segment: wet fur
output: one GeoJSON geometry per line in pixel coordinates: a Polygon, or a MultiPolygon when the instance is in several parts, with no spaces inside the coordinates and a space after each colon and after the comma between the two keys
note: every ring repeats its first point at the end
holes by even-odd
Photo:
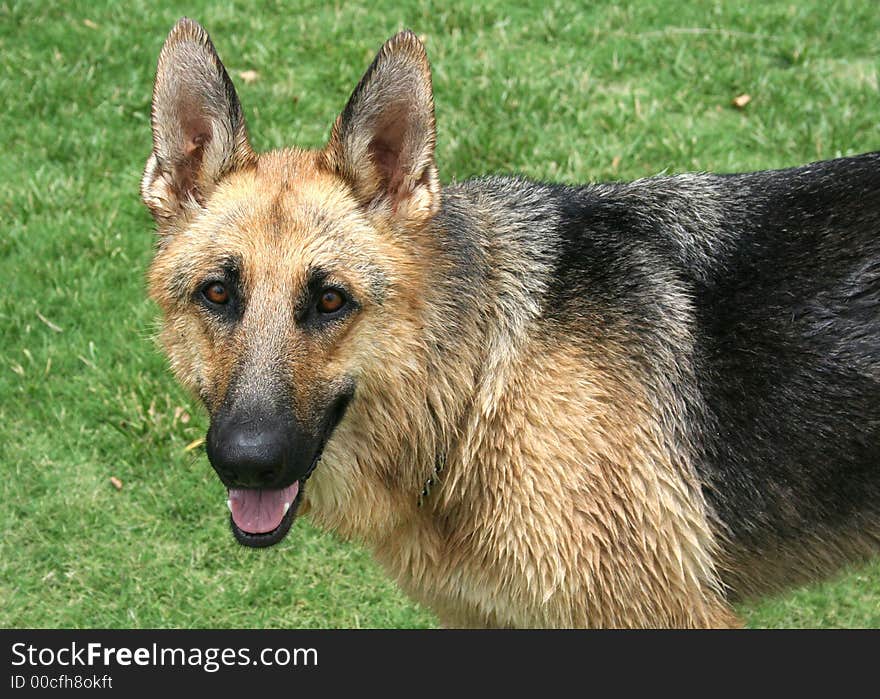
{"type": "Polygon", "coordinates": [[[841,564],[875,554],[880,536],[880,156],[873,154],[780,171],[725,176],[689,175],[580,187],[540,184],[517,178],[485,178],[440,189],[434,158],[434,117],[427,60],[418,39],[406,32],[386,43],[337,121],[325,150],[253,153],[235,93],[203,29],[183,19],[163,47],[154,94],[154,147],[141,190],[159,225],[159,245],[150,273],[150,290],[165,315],[162,338],[177,377],[203,399],[212,416],[232,402],[284,400],[303,424],[314,424],[341,385],[356,385],[355,396],[308,484],[302,508],[318,525],[366,543],[401,587],[452,626],[737,626],[730,601],[831,572],[841,564]],[[316,269],[328,272],[357,295],[359,310],[346,322],[320,333],[297,322],[296,304],[316,269]],[[200,283],[232,265],[240,286],[242,313],[231,323],[212,317],[193,300],[200,283]],[[201,84],[202,104],[192,104],[192,83],[201,84]]]}

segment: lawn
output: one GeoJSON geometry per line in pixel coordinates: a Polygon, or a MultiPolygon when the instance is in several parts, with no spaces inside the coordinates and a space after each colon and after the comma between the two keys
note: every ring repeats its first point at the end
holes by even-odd
{"type": "MultiPolygon", "coordinates": [[[[0,627],[423,627],[437,624],[432,614],[408,601],[359,547],[318,531],[301,519],[285,542],[270,551],[243,550],[228,534],[224,491],[195,442],[207,429],[206,415],[177,387],[153,341],[158,313],[146,296],[144,276],[153,243],[152,221],[138,198],[139,177],[150,148],[149,103],[156,58],[166,33],[182,13],[197,18],[208,28],[239,90],[256,148],[319,144],[383,39],[406,25],[424,37],[434,70],[441,177],[447,182],[485,173],[519,172],[535,178],[572,182],[638,178],[661,172],[763,170],[880,148],[880,13],[875,2],[796,2],[684,3],[668,0],[635,3],[491,2],[224,2],[0,2],[0,326],[0,627]],[[731,102],[744,93],[752,98],[742,109],[731,102]]],[[[740,609],[750,627],[880,627],[880,565],[740,609]]]]}

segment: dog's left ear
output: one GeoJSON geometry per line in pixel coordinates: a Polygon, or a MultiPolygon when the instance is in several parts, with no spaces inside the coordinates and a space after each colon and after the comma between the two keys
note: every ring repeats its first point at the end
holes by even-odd
{"type": "Polygon", "coordinates": [[[411,31],[403,31],[386,42],[352,94],[346,107],[335,123],[326,151],[327,162],[334,171],[349,182],[360,201],[371,212],[389,217],[393,222],[406,228],[422,226],[440,210],[440,185],[434,156],[436,135],[430,67],[423,44],[411,31]]]}

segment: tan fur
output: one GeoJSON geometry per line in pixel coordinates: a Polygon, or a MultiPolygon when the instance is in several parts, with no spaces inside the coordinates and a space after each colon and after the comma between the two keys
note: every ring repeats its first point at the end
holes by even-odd
{"type": "Polygon", "coordinates": [[[734,545],[727,546],[717,562],[729,590],[728,598],[738,600],[754,598],[773,592],[780,592],[796,584],[804,584],[832,576],[843,568],[872,560],[880,546],[880,524],[867,518],[860,518],[856,526],[843,528],[817,527],[818,531],[798,540],[770,540],[763,542],[762,550],[757,551],[734,545]]]}
{"type": "MultiPolygon", "coordinates": [[[[379,559],[411,595],[437,611],[448,625],[555,626],[702,626],[732,623],[733,619],[719,599],[711,557],[714,547],[696,484],[683,476],[649,434],[652,417],[637,386],[596,366],[584,371],[593,362],[575,348],[537,345],[526,348],[491,415],[475,415],[448,466],[445,477],[424,508],[379,541],[364,531],[361,536],[375,547],[379,559]]],[[[321,522],[322,501],[313,497],[312,516],[321,522]]]]}
{"type": "MultiPolygon", "coordinates": [[[[195,160],[177,157],[160,132],[145,176],[144,197],[159,222],[161,242],[149,274],[151,293],[166,317],[161,337],[177,377],[216,411],[235,373],[247,391],[286,390],[304,421],[343,375],[357,380],[357,398],[327,444],[322,462],[307,484],[303,509],[318,525],[366,543],[401,586],[451,626],[729,626],[739,624],[726,603],[715,565],[718,547],[692,466],[667,439],[663,406],[654,405],[645,386],[651,379],[633,371],[624,337],[607,337],[586,347],[561,336],[535,334],[536,308],[487,307],[505,321],[457,328],[455,352],[443,357],[428,342],[426,328],[443,326],[445,310],[437,291],[448,274],[438,239],[425,229],[438,208],[440,192],[433,157],[433,106],[425,51],[409,33],[388,42],[371,72],[390,62],[399,75],[415,76],[395,114],[409,105],[418,114],[395,146],[403,154],[386,169],[370,152],[373,129],[391,84],[363,97],[371,107],[356,113],[353,124],[338,120],[326,150],[285,150],[253,156],[242,123],[228,128],[244,137],[219,141],[221,151],[195,160]],[[363,302],[359,312],[328,335],[312,335],[295,324],[292,308],[311,267],[331,269],[363,302]],[[219,252],[242,259],[247,311],[234,330],[209,319],[190,298],[215,269],[219,252]],[[445,465],[421,508],[418,496],[437,464],[441,454],[445,465]],[[156,162],[178,162],[165,173],[156,162]]],[[[188,26],[173,32],[159,65],[156,94],[165,99],[169,56],[182,35],[204,47],[207,40],[188,26]]]]}

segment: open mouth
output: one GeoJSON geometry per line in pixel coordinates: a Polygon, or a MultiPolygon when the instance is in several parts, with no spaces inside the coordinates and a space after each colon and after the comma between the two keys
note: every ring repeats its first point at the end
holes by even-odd
{"type": "Polygon", "coordinates": [[[291,486],[281,489],[251,489],[229,488],[227,502],[230,512],[230,523],[232,531],[237,541],[244,545],[257,548],[270,546],[281,541],[290,529],[301,501],[305,483],[304,480],[294,482],[291,486]]]}
{"type": "MultiPolygon", "coordinates": [[[[327,440],[335,427],[338,418],[326,432],[318,450],[304,476],[289,486],[278,489],[229,488],[227,504],[230,511],[230,524],[234,536],[240,544],[255,548],[261,548],[271,546],[281,541],[288,533],[294,520],[303,496],[306,482],[320,462],[327,440]]],[[[337,414],[340,419],[345,406],[337,414]]]]}
{"type": "Polygon", "coordinates": [[[327,415],[321,439],[308,467],[304,473],[300,470],[297,479],[289,485],[282,487],[239,487],[233,478],[229,478],[228,463],[218,466],[211,456],[210,446],[211,434],[209,430],[209,457],[223,480],[227,483],[228,495],[227,505],[230,511],[230,524],[234,537],[240,544],[255,548],[261,548],[271,546],[281,541],[290,529],[302,500],[306,482],[321,460],[326,443],[343,416],[352,397],[353,387],[349,387],[336,401],[327,415]]]}

